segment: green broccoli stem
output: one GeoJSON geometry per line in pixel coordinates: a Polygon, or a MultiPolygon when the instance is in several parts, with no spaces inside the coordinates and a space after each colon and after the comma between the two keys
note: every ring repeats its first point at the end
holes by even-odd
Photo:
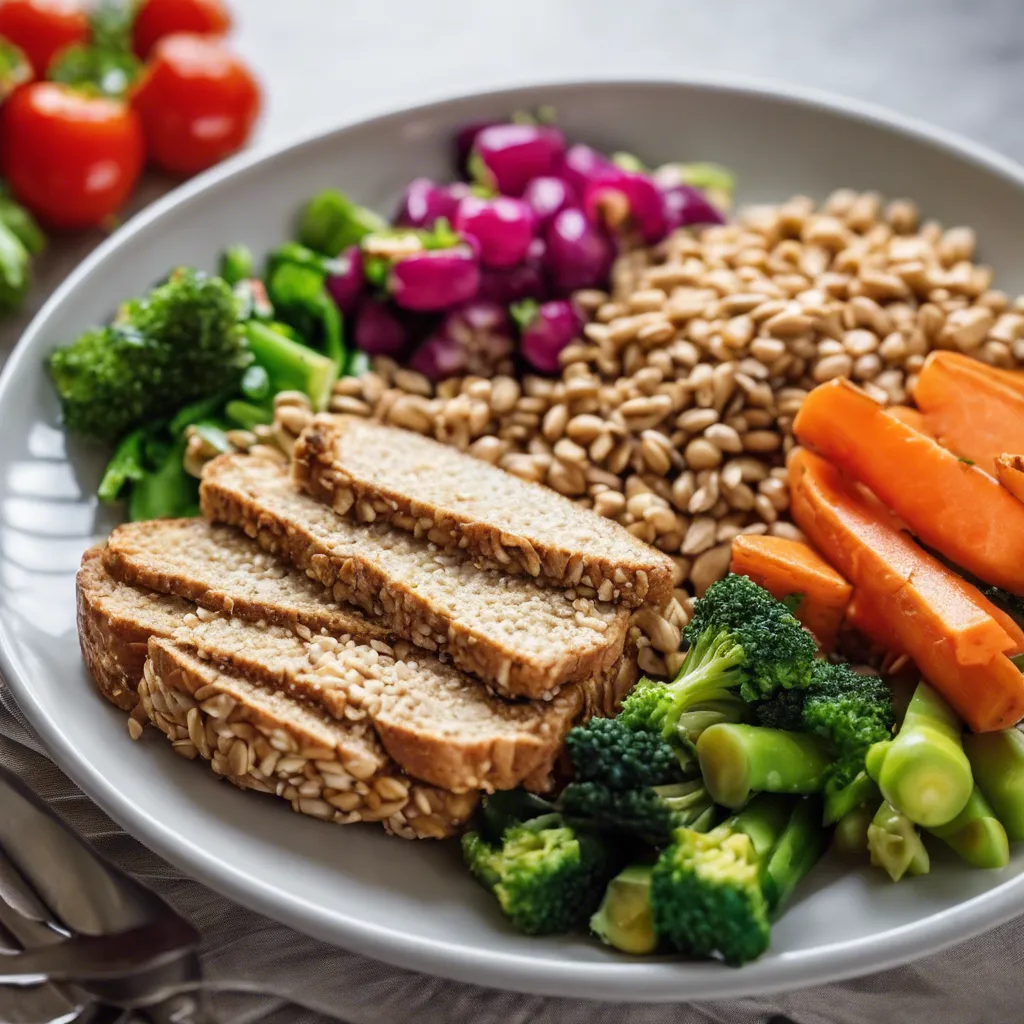
{"type": "Polygon", "coordinates": [[[697,704],[689,706],[679,717],[676,726],[677,735],[681,738],[685,745],[694,745],[706,729],[713,725],[725,723],[738,723],[746,721],[750,713],[750,704],[726,691],[710,699],[703,700],[697,704]]]}
{"type": "Polygon", "coordinates": [[[299,390],[308,395],[315,409],[322,410],[327,406],[338,371],[334,358],[317,352],[258,321],[248,321],[243,327],[249,346],[258,364],[266,369],[274,392],[285,390],[299,390]]]}
{"type": "Polygon", "coordinates": [[[226,248],[221,255],[219,271],[221,277],[229,284],[233,286],[243,280],[255,277],[255,262],[251,251],[245,244],[237,243],[226,248]]]}
{"type": "Polygon", "coordinates": [[[977,785],[965,807],[951,822],[928,831],[946,843],[965,861],[975,867],[985,869],[998,869],[1006,866],[1009,861],[1009,843],[1006,831],[977,785]]]}
{"type": "Polygon", "coordinates": [[[869,805],[874,809],[880,798],[880,792],[876,783],[865,771],[860,771],[848,785],[832,792],[826,785],[824,804],[823,824],[827,825],[834,824],[856,809],[869,805]]]}
{"type": "Polygon", "coordinates": [[[824,853],[826,846],[826,833],[821,823],[822,819],[821,803],[817,798],[806,797],[797,801],[781,835],[772,849],[765,864],[764,873],[764,889],[770,913],[777,914],[799,884],[809,873],[824,853]]]}
{"type": "Polygon", "coordinates": [[[273,413],[271,409],[238,399],[225,403],[224,412],[226,417],[241,428],[252,431],[256,426],[267,425],[273,422],[273,413]]]}
{"type": "Polygon", "coordinates": [[[919,875],[928,873],[930,869],[930,858],[922,840],[911,819],[887,801],[883,801],[867,830],[867,841],[872,865],[884,869],[893,881],[898,881],[906,874],[919,875]]]}
{"type": "Polygon", "coordinates": [[[603,943],[628,954],[642,955],[654,952],[658,945],[658,937],[654,926],[650,894],[653,865],[639,864],[627,867],[611,880],[599,907],[590,920],[590,929],[603,943]]]}
{"type": "Polygon", "coordinates": [[[118,501],[128,482],[141,480],[146,475],[144,453],[146,436],[143,430],[138,429],[125,436],[119,443],[105,470],[97,491],[98,498],[105,503],[112,503],[118,501]]]}
{"type": "Polygon", "coordinates": [[[877,803],[858,806],[846,813],[835,823],[832,846],[839,855],[848,858],[864,859],[868,851],[868,830],[878,810],[877,803]]]}
{"type": "Polygon", "coordinates": [[[793,802],[780,795],[767,793],[762,793],[753,798],[742,810],[725,820],[720,827],[727,830],[744,834],[750,839],[754,854],[758,860],[764,860],[776,845],[783,833],[791,816],[793,802]]]}
{"type": "Polygon", "coordinates": [[[967,735],[963,738],[964,748],[969,760],[977,786],[991,805],[1012,841],[1024,841],[1024,734],[1014,727],[1003,731],[967,735]]]}
{"type": "Polygon", "coordinates": [[[925,827],[941,826],[952,820],[962,811],[970,797],[974,784],[971,768],[962,743],[962,726],[958,717],[934,689],[922,682],[917,686],[897,738],[874,744],[869,750],[866,759],[867,772],[878,784],[884,798],[918,824],[925,827]]]}
{"type": "Polygon", "coordinates": [[[743,807],[754,792],[805,794],[821,791],[833,760],[828,744],[818,736],[744,724],[718,724],[706,729],[697,742],[697,754],[704,782],[714,802],[730,809],[743,807]]]}
{"type": "Polygon", "coordinates": [[[183,464],[185,441],[182,437],[175,445],[157,470],[145,474],[134,483],[129,497],[128,510],[129,518],[133,521],[151,520],[161,518],[192,517],[199,514],[198,501],[198,481],[186,473],[183,464]]]}

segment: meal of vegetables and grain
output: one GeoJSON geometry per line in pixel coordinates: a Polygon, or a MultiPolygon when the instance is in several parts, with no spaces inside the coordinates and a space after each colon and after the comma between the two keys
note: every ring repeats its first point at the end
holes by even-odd
{"type": "Polygon", "coordinates": [[[805,196],[732,214],[732,176],[711,163],[671,163],[649,169],[636,154],[606,154],[565,137],[550,111],[468,126],[453,142],[454,181],[411,180],[390,220],[332,188],[310,199],[297,217],[296,235],[257,263],[244,245],[228,245],[217,274],[183,266],[48,358],[68,431],[113,446],[98,497],[126,503],[128,521],[85,558],[78,582],[82,650],[101,691],[127,713],[132,738],[162,731],[181,755],[207,761],[216,773],[328,822],[375,822],[402,838],[459,836],[465,864],[516,930],[540,936],[582,928],[629,955],[674,952],[743,965],[769,947],[771,923],[823,855],[894,881],[925,873],[940,850],[971,868],[1000,870],[1024,829],[1024,515],[1024,303],[994,289],[970,231],[921,220],[913,203],[840,189],[819,205],[805,196]]]}

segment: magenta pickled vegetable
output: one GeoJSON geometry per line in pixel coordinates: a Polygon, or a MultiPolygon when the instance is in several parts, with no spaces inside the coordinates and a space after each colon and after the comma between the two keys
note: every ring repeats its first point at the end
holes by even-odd
{"type": "Polygon", "coordinates": [[[535,369],[548,374],[556,373],[560,367],[559,356],[563,349],[579,336],[583,326],[583,319],[570,300],[555,300],[540,305],[521,329],[520,349],[523,356],[535,369]]]}
{"type": "Polygon", "coordinates": [[[366,299],[360,305],[357,312],[353,337],[356,347],[372,356],[381,355],[395,357],[402,355],[407,350],[410,336],[395,311],[372,299],[366,299]]]}
{"type": "Polygon", "coordinates": [[[458,130],[454,139],[455,165],[459,174],[465,177],[469,177],[469,162],[477,135],[484,129],[500,123],[481,119],[469,122],[458,130]]]}
{"type": "Polygon", "coordinates": [[[535,219],[532,209],[520,199],[503,196],[488,199],[470,195],[459,204],[454,223],[455,231],[476,241],[480,260],[484,267],[505,268],[519,264],[526,256],[535,233],[535,219]]]}
{"type": "Polygon", "coordinates": [[[638,172],[617,170],[617,172],[589,185],[584,195],[584,208],[589,218],[617,233],[634,229],[639,231],[645,242],[650,244],[661,240],[668,231],[668,223],[663,194],[648,176],[638,172]]]}
{"type": "Polygon", "coordinates": [[[725,224],[725,217],[707,198],[700,189],[684,184],[676,184],[663,190],[662,195],[668,230],[699,224],[725,224]]]}
{"type": "Polygon", "coordinates": [[[565,155],[560,173],[578,195],[582,196],[588,186],[606,180],[619,174],[620,170],[605,156],[591,147],[583,144],[576,144],[569,148],[565,155]]]}
{"type": "Polygon", "coordinates": [[[354,311],[365,288],[365,281],[361,251],[356,244],[345,249],[333,262],[333,269],[326,279],[326,289],[343,315],[349,315],[354,311]]]}
{"type": "Polygon", "coordinates": [[[441,217],[453,221],[460,200],[469,194],[469,187],[463,183],[455,183],[448,185],[440,185],[427,178],[415,178],[407,187],[393,218],[393,222],[396,226],[431,229],[441,217]]]}
{"type": "Polygon", "coordinates": [[[411,367],[435,382],[456,375],[469,374],[490,377],[502,372],[507,372],[514,345],[511,321],[505,309],[496,303],[476,300],[450,311],[438,327],[414,352],[409,362],[411,367]]]}
{"type": "Polygon", "coordinates": [[[579,206],[579,198],[574,188],[564,178],[549,176],[540,176],[532,180],[527,186],[523,194],[523,201],[533,210],[538,230],[543,230],[555,215],[565,208],[579,206]]]}
{"type": "Polygon", "coordinates": [[[613,246],[601,228],[592,222],[579,209],[565,209],[555,216],[545,234],[545,269],[556,292],[564,293],[583,288],[605,286],[614,255],[613,246]]]}
{"type": "Polygon", "coordinates": [[[409,256],[393,265],[388,276],[388,291],[397,305],[404,309],[427,312],[444,310],[475,297],[480,283],[480,266],[473,248],[465,243],[448,249],[423,251],[409,256]]]}
{"type": "Polygon", "coordinates": [[[561,131],[551,126],[510,123],[483,128],[475,137],[470,163],[470,169],[475,179],[505,195],[520,197],[532,178],[556,174],[560,169],[565,151],[565,140],[561,131]]]}
{"type": "Polygon", "coordinates": [[[511,268],[483,268],[478,298],[496,302],[504,306],[527,298],[539,301],[546,297],[547,290],[541,261],[530,257],[525,261],[511,268]]]}

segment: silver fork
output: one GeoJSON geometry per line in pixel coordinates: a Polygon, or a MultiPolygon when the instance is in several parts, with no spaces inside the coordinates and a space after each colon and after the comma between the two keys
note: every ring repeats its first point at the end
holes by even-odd
{"type": "Polygon", "coordinates": [[[14,775],[0,768],[0,947],[7,947],[0,959],[0,982],[20,983],[26,995],[32,992],[84,1005],[91,999],[122,1007],[140,1008],[154,1024],[215,1024],[200,988],[201,970],[195,951],[199,939],[194,929],[153,893],[104,860],[66,828],[14,775]]]}

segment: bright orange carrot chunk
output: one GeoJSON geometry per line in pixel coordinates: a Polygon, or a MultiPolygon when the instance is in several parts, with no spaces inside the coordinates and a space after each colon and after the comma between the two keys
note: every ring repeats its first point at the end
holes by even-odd
{"type": "Polygon", "coordinates": [[[780,600],[789,597],[799,597],[794,613],[803,625],[814,634],[823,650],[829,652],[833,649],[852,589],[847,581],[812,548],[805,543],[780,537],[752,535],[737,536],[732,545],[731,572],[746,576],[780,600]]]}
{"type": "Polygon", "coordinates": [[[932,354],[941,357],[941,361],[948,366],[954,366],[984,376],[1017,392],[1024,396],[1024,371],[1003,369],[991,366],[958,352],[944,350],[932,354]]]}
{"type": "Polygon", "coordinates": [[[1024,595],[1024,506],[988,474],[962,460],[930,438],[888,414],[883,407],[847,380],[835,380],[814,389],[806,398],[793,426],[800,441],[817,450],[842,470],[865,485],[926,544],[977,577],[1019,595],[1024,595]]]}
{"type": "Polygon", "coordinates": [[[897,654],[904,653],[901,644],[888,620],[883,617],[875,603],[860,590],[854,589],[845,614],[845,622],[882,651],[897,654]]]}
{"type": "Polygon", "coordinates": [[[869,603],[892,631],[892,636],[974,731],[988,731],[1008,727],[1024,716],[1024,676],[1004,654],[1014,643],[1001,626],[978,605],[976,588],[972,588],[878,514],[832,464],[805,450],[798,450],[789,459],[792,516],[817,549],[831,561],[854,587],[859,599],[869,603]]]}
{"type": "Polygon", "coordinates": [[[890,406],[886,411],[888,415],[925,434],[932,434],[923,413],[919,410],[909,406],[890,406]]]}
{"type": "Polygon", "coordinates": [[[1024,502],[1024,456],[1005,453],[1001,453],[996,460],[996,473],[1001,484],[1020,501],[1024,502]]]}
{"type": "Polygon", "coordinates": [[[965,358],[949,359],[956,353],[932,352],[919,375],[914,391],[915,401],[924,413],[928,431],[942,444],[961,457],[973,461],[986,472],[994,473],[996,460],[1004,452],[1024,451],[1024,394],[1005,384],[999,378],[980,371],[983,364],[965,358]]]}

